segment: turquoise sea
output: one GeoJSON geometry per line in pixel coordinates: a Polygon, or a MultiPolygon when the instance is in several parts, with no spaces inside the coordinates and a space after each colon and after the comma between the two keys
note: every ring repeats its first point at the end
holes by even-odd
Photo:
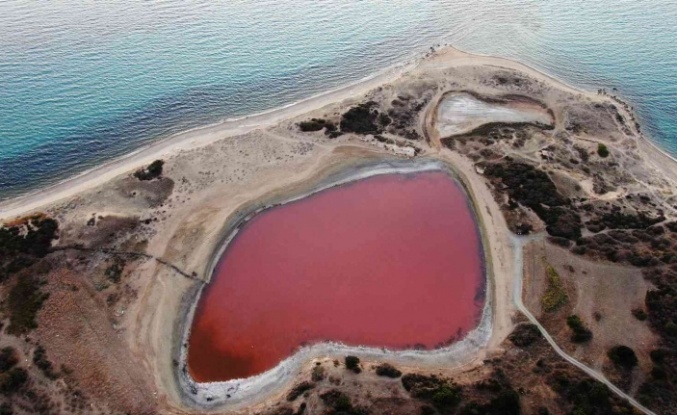
{"type": "Polygon", "coordinates": [[[563,0],[443,1],[392,0],[382,1],[273,0],[213,2],[168,0],[152,2],[109,1],[105,2],[0,0],[0,200],[55,182],[169,134],[208,123],[274,108],[360,79],[423,52],[438,43],[449,43],[466,51],[514,58],[553,74],[576,86],[615,89],[631,102],[639,113],[643,128],[663,149],[677,156],[677,4],[676,0],[596,2],[563,0]]]}

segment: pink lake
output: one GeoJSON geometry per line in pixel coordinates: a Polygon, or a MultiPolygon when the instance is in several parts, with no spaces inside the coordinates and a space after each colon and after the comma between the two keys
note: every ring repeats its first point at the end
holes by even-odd
{"type": "Polygon", "coordinates": [[[392,349],[437,348],[453,342],[475,327],[482,312],[484,285],[483,256],[478,230],[466,196],[460,185],[442,171],[408,174],[391,174],[372,177],[336,187],[260,213],[242,227],[221,258],[210,283],[203,292],[196,309],[189,339],[187,361],[190,374],[198,382],[221,381],[252,376],[273,368],[304,345],[327,341],[392,349]]]}

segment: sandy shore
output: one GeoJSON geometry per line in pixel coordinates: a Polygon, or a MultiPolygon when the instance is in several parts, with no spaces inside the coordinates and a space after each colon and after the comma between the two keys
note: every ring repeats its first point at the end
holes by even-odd
{"type": "Polygon", "coordinates": [[[120,175],[131,171],[151,162],[185,150],[204,146],[215,141],[229,137],[243,135],[254,130],[272,126],[286,119],[293,118],[318,108],[352,97],[358,96],[374,88],[398,78],[404,73],[413,69],[419,64],[421,58],[415,58],[411,61],[399,64],[354,83],[278,108],[257,114],[231,119],[215,124],[193,129],[167,137],[102,165],[91,169],[48,188],[38,190],[19,197],[0,202],[0,219],[7,219],[19,216],[98,186],[120,175]]]}
{"type": "Polygon", "coordinates": [[[227,137],[242,135],[254,130],[272,126],[283,120],[296,117],[300,115],[336,102],[363,94],[379,86],[390,82],[415,69],[421,71],[437,67],[455,67],[485,65],[521,71],[537,79],[554,84],[559,88],[573,93],[593,96],[593,94],[573,87],[558,79],[522,64],[508,59],[470,54],[451,47],[445,47],[427,59],[418,58],[392,67],[375,75],[349,85],[279,108],[253,115],[225,121],[217,124],[191,130],[167,137],[131,153],[94,168],[47,188],[32,192],[26,195],[0,202],[0,219],[5,220],[22,215],[96,187],[112,179],[153,161],[184,150],[197,148],[227,137]]]}

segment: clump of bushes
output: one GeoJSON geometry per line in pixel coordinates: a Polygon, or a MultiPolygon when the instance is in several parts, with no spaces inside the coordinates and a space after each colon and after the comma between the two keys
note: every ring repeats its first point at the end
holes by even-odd
{"type": "Polygon", "coordinates": [[[317,366],[314,366],[311,372],[311,377],[312,381],[317,382],[324,380],[324,379],[326,375],[324,367],[320,365],[315,365],[317,366]]]}
{"type": "Polygon", "coordinates": [[[324,404],[331,408],[333,414],[352,415],[364,415],[369,414],[367,410],[363,408],[353,406],[353,405],[348,395],[336,389],[333,389],[319,395],[324,404]]]}
{"type": "Polygon", "coordinates": [[[11,395],[18,391],[28,380],[28,374],[26,370],[22,368],[15,367],[5,372],[0,374],[0,392],[4,395],[11,395]]]}
{"type": "Polygon", "coordinates": [[[154,160],[151,164],[144,168],[138,169],[133,175],[138,179],[142,181],[147,181],[155,179],[162,175],[164,162],[163,160],[154,160]]]}
{"type": "Polygon", "coordinates": [[[0,373],[4,373],[13,367],[18,363],[19,359],[16,350],[12,347],[8,346],[0,349],[0,373]]]}
{"type": "Polygon", "coordinates": [[[470,402],[462,408],[459,414],[464,415],[520,415],[521,411],[520,399],[518,393],[514,390],[511,389],[502,391],[494,398],[485,404],[480,404],[477,402],[470,402]]]}
{"type": "Polygon", "coordinates": [[[376,374],[379,376],[393,378],[399,378],[402,374],[402,372],[393,366],[387,363],[383,363],[376,367],[376,374]]]}
{"type": "Polygon", "coordinates": [[[329,136],[330,138],[334,138],[340,135],[336,125],[332,122],[324,119],[318,118],[312,118],[311,120],[298,123],[298,126],[301,131],[306,132],[321,131],[319,130],[325,129],[325,135],[329,136]]]}
{"type": "Polygon", "coordinates": [[[46,377],[52,380],[56,379],[59,377],[58,373],[54,369],[52,363],[48,359],[46,355],[46,350],[40,344],[34,352],[33,357],[33,361],[36,366],[41,370],[46,377]]]}
{"type": "Polygon", "coordinates": [[[624,369],[629,370],[636,366],[638,364],[638,360],[636,356],[634,351],[629,347],[624,345],[620,345],[612,347],[607,354],[611,361],[616,365],[624,369]]]}
{"type": "Polygon", "coordinates": [[[11,395],[20,389],[25,384],[28,379],[28,374],[26,370],[22,368],[16,367],[19,361],[17,353],[15,349],[11,347],[4,347],[0,352],[0,393],[4,395],[11,395]]]}
{"type": "Polygon", "coordinates": [[[636,308],[632,310],[631,311],[632,315],[637,319],[640,321],[644,321],[646,320],[648,316],[644,309],[640,308],[636,308]]]}
{"type": "Polygon", "coordinates": [[[377,109],[378,105],[375,101],[369,101],[368,102],[360,104],[351,108],[342,115],[340,123],[340,128],[342,132],[351,132],[359,134],[375,134],[380,132],[381,130],[379,123],[379,113],[377,109]]]}
{"type": "Polygon", "coordinates": [[[609,151],[606,145],[602,143],[599,143],[598,145],[597,152],[600,157],[605,158],[609,156],[609,151]]]}
{"type": "Polygon", "coordinates": [[[547,378],[547,382],[552,388],[556,392],[567,401],[573,404],[572,410],[566,413],[575,414],[599,415],[624,414],[634,414],[633,410],[627,402],[613,395],[605,385],[581,374],[569,372],[562,369],[557,369],[547,378]]]}
{"type": "Polygon", "coordinates": [[[655,217],[651,217],[643,213],[640,213],[636,215],[613,211],[602,215],[598,220],[604,226],[613,229],[645,229],[650,227],[665,220],[664,215],[659,215],[655,217]]]}
{"type": "Polygon", "coordinates": [[[536,325],[529,323],[524,323],[516,326],[512,333],[509,335],[508,339],[515,345],[519,347],[527,347],[536,341],[541,338],[541,334],[536,325]]]}
{"type": "Polygon", "coordinates": [[[553,236],[574,240],[581,238],[581,216],[570,208],[570,201],[559,193],[554,183],[545,172],[525,163],[511,162],[487,164],[483,173],[489,177],[500,179],[506,188],[511,201],[515,201],[533,210],[546,224],[546,231],[553,236]]]}
{"type": "Polygon", "coordinates": [[[36,317],[43,304],[48,299],[49,294],[41,291],[42,282],[38,277],[31,275],[26,276],[22,276],[10,290],[7,301],[8,307],[10,324],[7,329],[8,333],[17,335],[24,334],[37,327],[36,317]]]}
{"type": "Polygon", "coordinates": [[[58,223],[53,219],[40,215],[36,215],[11,226],[0,226],[0,281],[21,270],[29,267],[36,263],[38,259],[43,258],[49,253],[53,240],[57,239],[58,223]]]}
{"type": "Polygon", "coordinates": [[[571,339],[572,342],[577,343],[581,343],[586,342],[592,339],[593,335],[591,331],[585,326],[580,318],[576,315],[570,315],[567,319],[567,324],[573,332],[571,339]]]}
{"type": "Polygon", "coordinates": [[[458,385],[447,380],[439,378],[435,376],[427,376],[419,374],[407,374],[402,377],[403,388],[416,398],[431,403],[440,411],[447,411],[456,407],[462,401],[462,388],[458,385]]]}
{"type": "Polygon", "coordinates": [[[360,360],[358,357],[354,356],[346,356],[345,359],[345,365],[347,369],[352,371],[357,374],[361,373],[362,370],[360,366],[360,360]]]}
{"type": "Polygon", "coordinates": [[[554,312],[569,300],[565,290],[560,276],[552,266],[548,264],[546,267],[547,287],[541,302],[545,312],[554,312]]]}
{"type": "Polygon", "coordinates": [[[290,391],[287,396],[287,401],[291,402],[295,400],[307,391],[312,389],[316,386],[312,383],[307,381],[303,381],[294,386],[290,391]]]}
{"type": "Polygon", "coordinates": [[[108,266],[104,272],[105,276],[113,283],[119,283],[121,279],[121,276],[125,266],[125,261],[120,259],[115,259],[112,265],[108,266]]]}

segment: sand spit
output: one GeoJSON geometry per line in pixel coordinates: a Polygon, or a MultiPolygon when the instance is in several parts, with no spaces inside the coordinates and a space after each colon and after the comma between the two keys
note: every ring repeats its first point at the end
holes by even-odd
{"type": "MultiPolygon", "coordinates": [[[[443,365],[448,367],[464,365],[476,359],[478,350],[486,346],[492,332],[492,301],[491,284],[487,284],[484,295],[486,299],[478,326],[461,339],[447,347],[433,350],[414,350],[394,351],[383,348],[352,346],[334,342],[316,344],[302,348],[274,368],[262,374],[245,379],[239,379],[223,382],[198,383],[191,378],[187,370],[186,356],[190,327],[203,285],[199,285],[187,292],[182,303],[186,310],[178,315],[177,330],[181,335],[176,359],[180,362],[177,377],[185,401],[200,409],[214,409],[227,405],[229,409],[240,409],[264,400],[286,389],[305,365],[313,359],[323,357],[333,357],[339,359],[346,355],[352,354],[368,360],[385,361],[400,365],[433,369],[443,365]]],[[[316,193],[344,184],[384,174],[406,174],[429,171],[442,171],[461,184],[467,194],[470,190],[451,165],[440,161],[422,159],[410,161],[393,159],[366,163],[325,177],[315,186],[301,193],[297,192],[283,199],[262,203],[254,202],[244,209],[224,227],[222,242],[212,257],[209,275],[213,274],[217,261],[245,223],[264,210],[302,199],[316,193]]],[[[491,258],[485,254],[485,273],[487,279],[493,278],[489,275],[491,258]]],[[[471,202],[473,198],[468,194],[468,203],[476,217],[475,205],[471,202]]],[[[487,243],[485,233],[480,229],[483,247],[487,243]]]]}

